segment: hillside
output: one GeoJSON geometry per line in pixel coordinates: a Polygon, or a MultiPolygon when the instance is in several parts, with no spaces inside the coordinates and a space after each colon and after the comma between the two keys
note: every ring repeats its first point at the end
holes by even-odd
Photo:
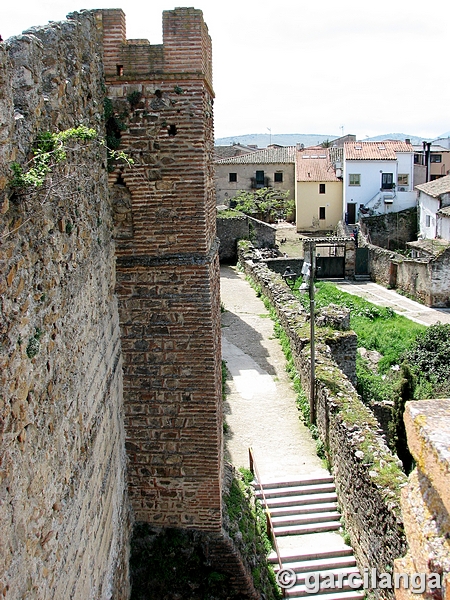
{"type": "MultiPolygon", "coordinates": [[[[302,144],[306,147],[319,144],[328,139],[331,141],[337,138],[338,136],[323,134],[271,134],[251,134],[228,137],[217,138],[215,142],[216,146],[226,146],[235,143],[246,145],[255,145],[261,148],[267,147],[270,143],[285,146],[295,146],[297,143],[302,144]]],[[[399,133],[388,133],[378,136],[366,138],[364,141],[377,141],[389,139],[401,140],[410,139],[413,145],[420,145],[425,138],[409,134],[399,133]]],[[[441,137],[448,137],[444,133],[441,137]]]]}

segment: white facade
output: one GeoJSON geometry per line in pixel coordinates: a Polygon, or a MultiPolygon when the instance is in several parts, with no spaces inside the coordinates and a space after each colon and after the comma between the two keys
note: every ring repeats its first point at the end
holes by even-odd
{"type": "Polygon", "coordinates": [[[417,197],[419,216],[419,234],[422,239],[432,239],[439,238],[445,240],[450,241],[450,175],[443,177],[416,187],[418,193],[417,197]]]}
{"type": "Polygon", "coordinates": [[[414,156],[413,149],[402,142],[402,152],[395,152],[396,144],[387,142],[360,142],[345,145],[344,152],[343,177],[343,217],[349,223],[356,223],[360,215],[369,214],[373,215],[399,211],[416,206],[416,196],[413,190],[413,182],[414,156]],[[358,153],[362,155],[358,158],[358,153]]]}
{"type": "Polygon", "coordinates": [[[437,218],[436,214],[440,207],[440,202],[438,198],[434,198],[419,190],[418,196],[419,214],[419,234],[422,239],[434,239],[437,235],[437,218]]]}

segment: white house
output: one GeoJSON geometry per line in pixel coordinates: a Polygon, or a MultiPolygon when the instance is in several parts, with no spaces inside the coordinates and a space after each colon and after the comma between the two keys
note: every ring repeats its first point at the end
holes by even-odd
{"type": "Polygon", "coordinates": [[[419,234],[422,239],[432,239],[439,238],[445,240],[450,241],[450,174],[433,181],[416,186],[419,215],[419,234]]]}
{"type": "Polygon", "coordinates": [[[380,142],[346,142],[344,146],[343,173],[343,216],[346,222],[350,224],[357,222],[359,216],[383,214],[390,212],[395,212],[416,206],[416,196],[413,189],[414,153],[413,146],[408,142],[387,140],[380,142]]]}

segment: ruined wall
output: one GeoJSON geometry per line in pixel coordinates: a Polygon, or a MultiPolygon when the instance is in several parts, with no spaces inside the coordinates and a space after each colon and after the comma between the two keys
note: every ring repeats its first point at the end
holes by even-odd
{"type": "Polygon", "coordinates": [[[101,42],[92,13],[73,14],[69,21],[34,29],[0,46],[0,170],[1,213],[0,218],[0,337],[1,390],[0,401],[0,594],[7,599],[128,598],[128,567],[127,546],[130,529],[126,485],[126,461],[124,443],[120,335],[117,302],[114,295],[115,276],[111,213],[108,195],[105,150],[94,141],[73,144],[66,161],[49,175],[40,190],[14,190],[8,185],[11,178],[10,163],[13,159],[25,165],[37,136],[44,131],[56,131],[83,124],[96,129],[103,136],[103,86],[101,42]]]}
{"type": "Polygon", "coordinates": [[[273,248],[276,242],[276,228],[269,224],[238,212],[236,217],[230,217],[227,210],[227,216],[223,217],[219,211],[217,215],[217,234],[220,241],[219,252],[220,262],[235,262],[237,259],[237,244],[240,239],[250,239],[256,248],[273,248]]]}
{"type": "Polygon", "coordinates": [[[366,244],[369,250],[369,268],[372,279],[384,286],[400,290],[409,296],[428,306],[437,307],[448,307],[450,300],[450,250],[445,251],[436,257],[412,259],[382,248],[370,244],[366,244]]]}
{"type": "MultiPolygon", "coordinates": [[[[400,509],[400,489],[406,480],[398,459],[390,452],[380,431],[376,420],[370,409],[362,403],[348,376],[352,371],[351,363],[355,363],[356,347],[356,337],[352,331],[334,331],[332,335],[316,327],[316,397],[317,427],[331,463],[342,514],[360,569],[375,567],[380,574],[392,569],[394,559],[405,554],[406,546],[400,509]]],[[[252,262],[252,250],[246,244],[240,244],[240,261],[245,271],[262,289],[262,293],[271,300],[281,324],[289,337],[293,357],[302,382],[303,389],[309,395],[310,381],[309,324],[305,324],[305,314],[298,302],[279,275],[269,271],[265,264],[252,262]]],[[[394,593],[390,590],[374,590],[374,596],[392,598],[394,593]]]]}
{"type": "Polygon", "coordinates": [[[370,234],[370,239],[372,244],[388,249],[406,248],[406,243],[415,240],[417,237],[418,226],[417,217],[417,207],[402,211],[369,217],[365,217],[360,220],[361,232],[366,235],[370,234]]]}
{"type": "Polygon", "coordinates": [[[126,435],[129,460],[129,491],[137,520],[161,526],[175,526],[219,531],[221,527],[222,412],[221,405],[219,269],[213,174],[213,92],[211,86],[211,41],[200,10],[182,8],[163,12],[163,46],[151,46],[144,40],[126,40],[125,21],[122,10],[103,10],[96,13],[105,39],[104,59],[108,93],[114,113],[109,125],[119,142],[119,149],[127,151],[136,163],[130,168],[125,164],[110,173],[109,180],[114,200],[115,233],[117,242],[117,281],[124,362],[124,387],[126,435]]]}
{"type": "Polygon", "coordinates": [[[439,575],[441,585],[432,590],[428,585],[424,593],[414,593],[403,586],[395,592],[398,600],[416,598],[441,600],[450,598],[450,495],[448,483],[450,472],[450,453],[448,443],[450,432],[450,399],[445,399],[407,402],[404,416],[409,447],[417,466],[409,477],[408,484],[402,491],[402,512],[404,516],[406,534],[410,550],[404,558],[395,561],[395,573],[407,573],[409,577],[416,573],[424,574],[428,579],[434,573],[439,575]]]}

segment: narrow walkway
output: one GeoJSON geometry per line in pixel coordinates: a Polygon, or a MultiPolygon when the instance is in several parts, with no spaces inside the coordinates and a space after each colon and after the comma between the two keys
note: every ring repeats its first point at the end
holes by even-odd
{"type": "Polygon", "coordinates": [[[333,281],[331,282],[343,291],[362,297],[376,305],[388,307],[392,308],[395,312],[408,318],[420,324],[428,326],[439,322],[444,324],[450,322],[450,309],[442,309],[430,308],[403,296],[394,290],[390,290],[380,285],[373,282],[356,282],[348,280],[333,281]]]}
{"type": "MultiPolygon", "coordinates": [[[[278,340],[274,338],[273,324],[263,303],[256,295],[243,274],[231,267],[221,267],[221,300],[225,308],[222,318],[222,353],[230,375],[227,381],[227,396],[224,409],[227,426],[225,437],[225,456],[236,467],[249,467],[248,448],[253,448],[262,483],[267,486],[270,482],[297,481],[301,479],[329,477],[316,453],[315,442],[306,426],[300,422],[295,402],[295,393],[285,369],[285,358],[278,340]]],[[[348,548],[339,534],[335,531],[300,535],[284,535],[278,540],[281,556],[293,559],[307,551],[319,553],[325,549],[337,552],[348,548]]]]}
{"type": "Polygon", "coordinates": [[[316,456],[315,443],[308,429],[300,422],[295,402],[295,393],[285,368],[285,358],[278,340],[274,338],[273,323],[262,301],[256,295],[243,274],[231,267],[221,267],[221,300],[226,310],[222,315],[222,354],[232,379],[227,380],[227,399],[225,403],[225,419],[229,430],[225,435],[227,458],[237,467],[249,467],[248,448],[253,447],[260,474],[265,481],[284,477],[292,478],[322,470],[321,460],[316,456]]]}

